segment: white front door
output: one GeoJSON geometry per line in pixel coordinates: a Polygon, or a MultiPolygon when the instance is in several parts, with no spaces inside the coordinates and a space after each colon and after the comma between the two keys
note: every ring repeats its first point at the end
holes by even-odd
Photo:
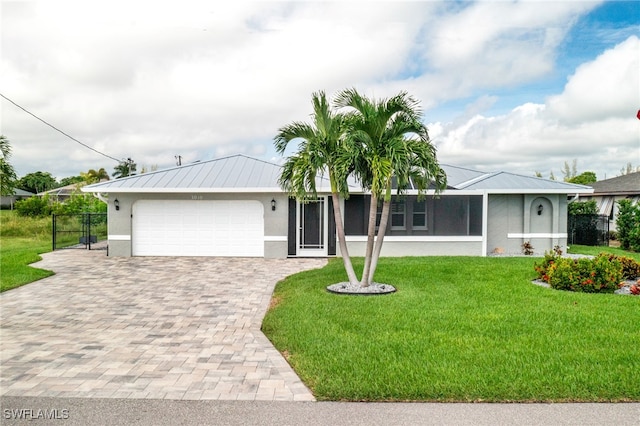
{"type": "Polygon", "coordinates": [[[297,226],[297,256],[327,256],[328,208],[327,197],[318,197],[317,199],[304,203],[298,203],[297,226]]]}

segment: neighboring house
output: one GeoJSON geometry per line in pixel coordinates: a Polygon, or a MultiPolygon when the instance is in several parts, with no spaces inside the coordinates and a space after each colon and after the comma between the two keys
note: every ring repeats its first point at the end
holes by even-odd
{"type": "Polygon", "coordinates": [[[4,209],[9,209],[13,210],[16,201],[31,197],[36,194],[16,188],[13,195],[7,196],[0,196],[0,207],[4,209]]]}
{"type": "Polygon", "coordinates": [[[624,199],[629,199],[634,203],[640,202],[640,172],[636,172],[600,181],[590,184],[593,189],[593,194],[583,194],[579,196],[579,201],[583,201],[596,200],[598,207],[598,214],[609,217],[609,231],[617,231],[616,222],[618,211],[618,206],[617,201],[624,199]]]}
{"type": "Polygon", "coordinates": [[[68,200],[75,193],[77,193],[79,188],[85,184],[81,183],[74,183],[68,185],[45,191],[39,193],[36,195],[41,196],[48,195],[51,200],[58,202],[64,202],[68,200]]]}
{"type": "MultiPolygon", "coordinates": [[[[318,199],[304,205],[290,198],[277,184],[281,169],[278,165],[241,155],[235,155],[86,186],[81,189],[108,199],[109,256],[243,256],[277,258],[292,256],[338,256],[331,198],[327,179],[318,178],[318,199]]],[[[389,227],[382,251],[382,256],[429,255],[463,255],[484,256],[494,253],[521,254],[524,241],[530,241],[538,255],[557,245],[566,249],[567,233],[567,194],[591,194],[589,187],[502,172],[490,173],[443,165],[448,177],[448,188],[435,199],[432,191],[424,200],[417,200],[417,190],[408,190],[406,195],[393,200],[389,227]]],[[[343,203],[342,208],[350,254],[361,257],[364,253],[370,196],[353,182],[350,198],[343,203]]]]}

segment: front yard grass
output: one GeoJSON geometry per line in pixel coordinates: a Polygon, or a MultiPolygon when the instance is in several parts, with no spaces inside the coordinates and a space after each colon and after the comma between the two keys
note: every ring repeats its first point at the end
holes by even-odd
{"type": "Polygon", "coordinates": [[[50,276],[53,272],[28,266],[32,263],[41,259],[40,253],[51,251],[51,218],[19,218],[14,211],[0,211],[0,293],[7,290],[50,276]]]}
{"type": "MultiPolygon", "coordinates": [[[[294,275],[279,283],[274,293],[273,305],[263,321],[263,330],[319,400],[388,401],[640,401],[640,357],[638,353],[640,298],[607,294],[588,294],[557,291],[532,284],[534,258],[429,257],[425,258],[382,258],[375,281],[396,285],[398,292],[385,296],[350,296],[330,294],[324,289],[327,285],[346,280],[341,260],[334,259],[324,268],[294,275]]],[[[362,259],[354,259],[357,268],[361,268],[362,259]]]]}

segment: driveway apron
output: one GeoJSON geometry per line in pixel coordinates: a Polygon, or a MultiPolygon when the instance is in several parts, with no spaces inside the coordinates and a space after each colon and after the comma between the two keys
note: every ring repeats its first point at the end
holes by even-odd
{"type": "Polygon", "coordinates": [[[15,396],[174,399],[265,400],[311,401],[314,397],[259,329],[276,282],[293,273],[324,266],[326,259],[306,259],[107,257],[104,251],[64,250],[42,255],[44,259],[32,266],[56,271],[56,275],[0,294],[0,395],[15,396]]]}

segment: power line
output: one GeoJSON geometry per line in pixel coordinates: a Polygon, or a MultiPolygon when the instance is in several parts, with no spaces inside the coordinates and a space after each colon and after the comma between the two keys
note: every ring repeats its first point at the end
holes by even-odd
{"type": "Polygon", "coordinates": [[[121,164],[122,161],[116,158],[103,153],[84,143],[73,137],[51,124],[39,117],[34,114],[7,97],[0,92],[0,96],[8,101],[17,107],[35,118],[50,127],[64,135],[72,140],[85,147],[97,153],[115,161],[121,164]]]}

